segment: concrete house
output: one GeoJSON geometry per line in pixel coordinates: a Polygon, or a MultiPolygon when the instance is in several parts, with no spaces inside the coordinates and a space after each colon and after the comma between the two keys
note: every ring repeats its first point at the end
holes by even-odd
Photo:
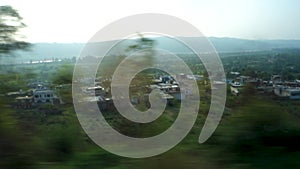
{"type": "Polygon", "coordinates": [[[53,103],[55,98],[56,98],[56,97],[53,90],[34,90],[33,93],[33,102],[36,103],[44,103],[48,102],[53,103]]]}
{"type": "Polygon", "coordinates": [[[300,99],[300,88],[293,88],[280,85],[279,85],[275,87],[274,90],[274,94],[282,98],[296,99],[300,99]]]}

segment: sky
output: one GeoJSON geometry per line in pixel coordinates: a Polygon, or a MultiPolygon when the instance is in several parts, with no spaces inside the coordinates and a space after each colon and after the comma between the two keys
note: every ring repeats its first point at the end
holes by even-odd
{"type": "Polygon", "coordinates": [[[197,27],[205,36],[242,38],[247,39],[300,39],[300,0],[150,0],[145,1],[141,0],[63,0],[1,0],[0,5],[10,5],[17,10],[23,18],[24,23],[28,26],[22,32],[26,37],[28,41],[33,43],[42,42],[73,43],[85,43],[99,30],[105,26],[117,20],[130,15],[145,13],[159,13],[171,15],[181,18],[197,27]]]}

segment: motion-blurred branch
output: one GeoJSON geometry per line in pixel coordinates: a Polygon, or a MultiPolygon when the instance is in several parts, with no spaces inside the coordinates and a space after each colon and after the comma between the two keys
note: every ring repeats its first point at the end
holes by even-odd
{"type": "Polygon", "coordinates": [[[27,26],[22,22],[22,18],[17,11],[10,6],[0,6],[0,56],[6,55],[11,53],[12,51],[19,50],[28,50],[31,45],[29,43],[22,40],[23,38],[24,37],[19,34],[20,29],[21,29],[27,26]]]}

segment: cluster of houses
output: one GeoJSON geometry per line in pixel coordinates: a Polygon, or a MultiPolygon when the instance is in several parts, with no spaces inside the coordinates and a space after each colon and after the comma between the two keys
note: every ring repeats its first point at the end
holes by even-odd
{"type": "MultiPolygon", "coordinates": [[[[253,78],[249,76],[243,76],[236,72],[230,72],[237,77],[233,79],[227,80],[230,90],[232,94],[238,96],[242,92],[244,87],[248,84],[251,84],[256,87],[257,91],[261,93],[267,93],[274,94],[280,98],[296,99],[300,99],[300,80],[288,81],[283,81],[280,75],[273,75],[269,81],[263,81],[257,78],[253,78]]],[[[66,88],[62,85],[56,86],[55,90],[49,89],[50,84],[45,82],[32,82],[27,84],[27,88],[31,89],[25,91],[21,90],[14,92],[10,92],[6,94],[9,97],[15,98],[14,107],[24,109],[28,108],[45,103],[56,104],[62,103],[61,99],[54,93],[56,89],[66,88]]],[[[155,89],[159,89],[160,91],[161,98],[166,100],[170,103],[172,103],[172,100],[182,100],[191,95],[192,91],[188,90],[188,88],[182,92],[177,81],[172,76],[168,75],[160,75],[152,80],[152,84],[148,86],[150,91],[155,89]]],[[[81,90],[83,94],[88,97],[82,98],[82,101],[95,101],[98,103],[100,110],[110,110],[114,108],[112,99],[109,93],[109,90],[102,87],[100,81],[94,85],[96,86],[87,87],[83,87],[81,90]]],[[[175,75],[176,79],[195,80],[203,80],[203,76],[199,75],[193,75],[179,74],[175,75]]],[[[133,96],[131,99],[131,103],[135,105],[141,102],[141,98],[133,96]]],[[[225,80],[218,82],[213,82],[213,87],[216,87],[221,84],[222,85],[226,83],[225,80]]],[[[149,98],[145,96],[144,98],[149,98]]],[[[71,86],[69,85],[67,87],[71,86]]]]}
{"type": "Polygon", "coordinates": [[[290,81],[281,81],[281,77],[279,75],[278,80],[273,82],[274,86],[274,94],[278,96],[279,97],[283,98],[296,99],[300,99],[300,80],[290,81]]]}
{"type": "Polygon", "coordinates": [[[16,99],[13,105],[15,108],[24,109],[31,108],[38,105],[45,103],[57,104],[61,102],[61,100],[56,95],[54,91],[50,89],[50,85],[49,83],[41,82],[34,82],[26,84],[28,85],[26,86],[31,89],[24,91],[21,89],[18,91],[14,92],[10,92],[6,94],[8,97],[12,97],[16,99]]]}
{"type": "MultiPolygon", "coordinates": [[[[168,104],[172,104],[174,100],[180,100],[184,99],[193,93],[187,87],[184,92],[180,92],[184,89],[180,89],[178,82],[172,76],[166,75],[160,75],[152,79],[152,84],[146,87],[148,92],[159,88],[159,93],[162,99],[167,101],[168,104]]],[[[101,86],[101,82],[96,82],[94,86],[81,87],[81,91],[84,96],[79,100],[85,102],[97,102],[100,110],[110,110],[114,109],[113,100],[110,93],[109,89],[105,89],[105,88],[101,86]]],[[[137,105],[141,103],[150,106],[148,98],[149,98],[149,93],[145,92],[144,96],[134,95],[130,95],[130,100],[133,105],[137,105]]],[[[180,74],[175,76],[177,80],[181,78],[187,80],[202,80],[204,76],[198,75],[192,75],[180,74]]]]}
{"type": "MultiPolygon", "coordinates": [[[[260,79],[256,78],[253,78],[249,76],[238,76],[234,79],[229,81],[230,86],[230,90],[232,94],[238,96],[244,87],[245,86],[250,83],[251,84],[256,87],[257,91],[260,93],[265,93],[274,94],[276,97],[286,99],[300,99],[300,80],[288,81],[283,81],[281,76],[279,75],[272,75],[269,81],[264,81],[260,79]]],[[[239,73],[237,72],[232,72],[236,74],[234,75],[239,75],[239,73]]]]}
{"type": "MultiPolygon", "coordinates": [[[[163,75],[165,76],[160,76],[157,78],[153,80],[153,84],[149,86],[151,90],[155,89],[159,89],[162,98],[168,100],[168,101],[175,100],[182,100],[192,94],[192,91],[188,87],[184,89],[180,89],[178,82],[171,76],[167,75],[163,75]],[[183,91],[180,90],[185,90],[183,91]]],[[[184,79],[185,80],[202,80],[204,76],[200,75],[192,75],[182,74],[184,73],[176,75],[175,74],[176,79],[180,80],[184,79]]],[[[180,84],[183,85],[188,85],[186,84],[180,84]]]]}

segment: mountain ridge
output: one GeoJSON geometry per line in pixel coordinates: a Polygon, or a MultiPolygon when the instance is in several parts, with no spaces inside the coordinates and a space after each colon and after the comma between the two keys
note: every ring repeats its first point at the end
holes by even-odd
{"type": "MultiPolygon", "coordinates": [[[[218,53],[227,52],[234,52],[257,51],[265,51],[274,49],[279,48],[300,48],[300,40],[254,40],[244,39],[225,37],[208,37],[208,39],[214,47],[218,53]]],[[[29,51],[20,51],[14,52],[14,58],[20,61],[29,60],[38,60],[56,58],[70,58],[78,56],[84,47],[85,43],[34,43],[32,49],[29,51]]],[[[157,42],[157,48],[163,48],[175,53],[186,53],[191,51],[178,46],[180,44],[174,41],[168,40],[171,38],[159,37],[154,38],[157,42]]],[[[196,37],[184,37],[185,41],[187,41],[192,44],[196,37]]],[[[115,41],[99,42],[105,45],[113,44],[116,40],[115,41]]],[[[130,40],[128,44],[135,40],[130,40]]]]}

